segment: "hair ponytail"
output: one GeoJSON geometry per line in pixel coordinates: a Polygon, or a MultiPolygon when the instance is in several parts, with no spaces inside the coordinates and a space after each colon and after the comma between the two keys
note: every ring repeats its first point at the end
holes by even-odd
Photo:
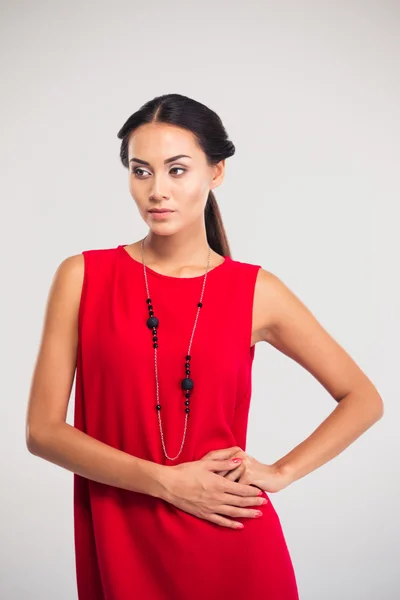
{"type": "Polygon", "coordinates": [[[217,202],[214,193],[210,189],[205,209],[205,220],[207,239],[208,243],[212,249],[219,254],[231,257],[231,254],[229,246],[218,203],[217,202]]]}

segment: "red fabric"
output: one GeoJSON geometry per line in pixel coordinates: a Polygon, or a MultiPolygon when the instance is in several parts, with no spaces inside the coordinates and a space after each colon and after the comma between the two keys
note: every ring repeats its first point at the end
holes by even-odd
{"type": "MultiPolygon", "coordinates": [[[[79,339],[75,396],[74,426],[107,444],[138,457],[166,465],[201,459],[208,451],[237,445],[246,450],[246,434],[251,391],[251,372],[255,347],[250,348],[254,286],[259,266],[225,257],[225,262],[208,272],[203,301],[193,339],[191,375],[194,381],[186,439],[181,455],[172,463],[163,454],[156,410],[154,355],[151,333],[146,324],[148,313],[142,263],[133,259],[121,244],[116,248],[84,250],[85,272],[79,315],[79,339]]],[[[98,483],[74,474],[74,509],[77,588],[80,600],[240,600],[258,598],[269,600],[299,600],[294,571],[279,519],[271,501],[260,508],[264,515],[259,519],[238,518],[244,525],[243,530],[232,530],[191,515],[158,498],[98,483]]],[[[181,445],[184,422],[184,397],[179,385],[184,375],[184,364],[204,277],[180,278],[165,276],[147,268],[150,295],[156,315],[160,319],[158,358],[160,404],[167,454],[175,457],[181,445]]]]}

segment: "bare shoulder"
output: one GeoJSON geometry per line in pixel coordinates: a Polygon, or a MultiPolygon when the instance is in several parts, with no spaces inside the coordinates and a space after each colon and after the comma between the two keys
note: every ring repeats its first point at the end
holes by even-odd
{"type": "Polygon", "coordinates": [[[54,273],[48,293],[43,326],[42,339],[42,348],[48,346],[49,340],[53,340],[61,334],[63,335],[67,334],[74,344],[76,343],[79,308],[83,286],[85,266],[83,254],[69,256],[61,261],[57,267],[54,273]]]}
{"type": "Polygon", "coordinates": [[[84,257],[82,253],[78,254],[72,255],[65,258],[59,264],[56,271],[56,275],[62,278],[67,278],[81,280],[83,283],[84,267],[84,257]]]}
{"type": "Polygon", "coordinates": [[[311,326],[317,326],[317,321],[311,311],[288,285],[277,275],[270,271],[260,268],[256,280],[254,305],[253,320],[254,325],[253,330],[257,341],[265,341],[278,348],[282,336],[298,335],[298,327],[306,326],[309,334],[311,326]]]}
{"type": "Polygon", "coordinates": [[[49,300],[55,301],[59,297],[65,300],[70,300],[75,306],[79,304],[84,278],[85,267],[83,253],[66,257],[57,267],[54,274],[50,290],[49,300]]]}
{"type": "Polygon", "coordinates": [[[254,296],[253,319],[253,336],[255,343],[259,341],[269,341],[273,330],[277,325],[279,321],[279,316],[277,311],[294,294],[277,275],[263,268],[260,268],[257,275],[254,296]]]}
{"type": "Polygon", "coordinates": [[[73,255],[67,257],[59,264],[58,269],[62,277],[66,277],[71,279],[79,283],[83,283],[84,269],[84,257],[82,253],[73,255]]]}

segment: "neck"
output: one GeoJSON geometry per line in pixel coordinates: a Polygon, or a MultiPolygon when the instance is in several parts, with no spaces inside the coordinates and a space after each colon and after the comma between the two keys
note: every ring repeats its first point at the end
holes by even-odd
{"type": "MultiPolygon", "coordinates": [[[[161,266],[173,267],[206,265],[209,249],[205,228],[194,234],[188,230],[171,235],[159,235],[150,230],[143,242],[145,261],[147,263],[155,263],[161,266]]],[[[212,261],[214,252],[210,249],[210,264],[212,261]]]]}

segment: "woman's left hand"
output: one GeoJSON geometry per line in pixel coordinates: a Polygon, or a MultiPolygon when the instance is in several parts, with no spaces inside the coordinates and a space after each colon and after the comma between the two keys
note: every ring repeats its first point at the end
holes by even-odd
{"type": "Polygon", "coordinates": [[[202,458],[209,459],[221,459],[237,457],[243,459],[239,466],[229,471],[217,471],[217,473],[232,481],[236,481],[242,484],[253,485],[266,492],[277,492],[285,488],[288,484],[283,477],[273,465],[264,464],[259,461],[242,450],[241,448],[236,446],[231,448],[221,449],[209,452],[202,458]]]}

